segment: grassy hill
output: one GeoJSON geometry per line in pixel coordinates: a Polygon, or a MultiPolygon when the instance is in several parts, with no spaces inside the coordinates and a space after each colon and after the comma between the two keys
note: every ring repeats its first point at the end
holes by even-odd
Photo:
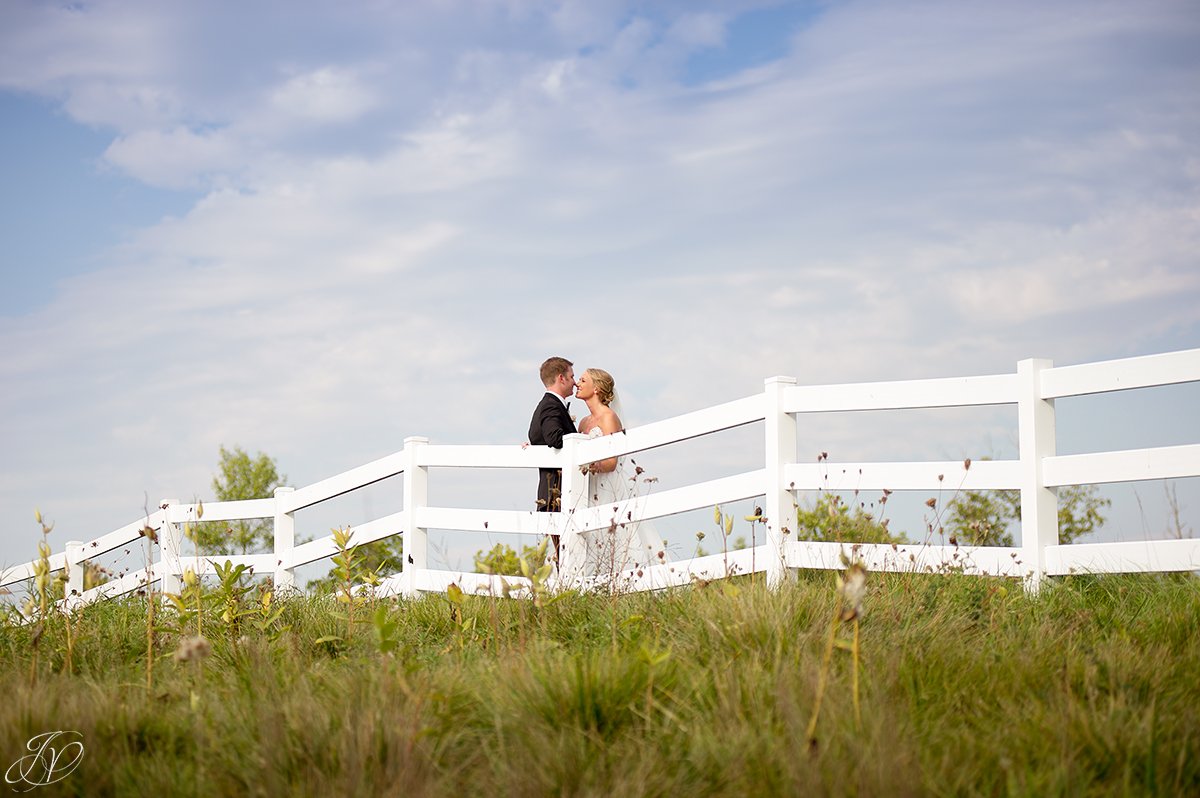
{"type": "Polygon", "coordinates": [[[6,766],[25,754],[28,739],[53,729],[78,731],[86,753],[75,772],[34,794],[123,795],[872,795],[1200,795],[1200,579],[1173,576],[1069,577],[1029,597],[1012,581],[943,575],[870,575],[859,621],[833,622],[840,602],[832,574],[809,574],[775,592],[745,579],[655,594],[617,597],[567,594],[549,603],[471,597],[369,602],[351,608],[327,597],[298,598],[266,606],[250,591],[232,605],[205,598],[201,642],[194,641],[196,620],[158,611],[150,642],[144,598],[88,606],[68,628],[60,617],[38,628],[5,624],[0,641],[0,753],[6,766]]]}

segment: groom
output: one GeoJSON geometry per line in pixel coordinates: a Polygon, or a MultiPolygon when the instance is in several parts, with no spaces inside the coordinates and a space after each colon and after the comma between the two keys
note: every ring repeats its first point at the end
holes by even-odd
{"type": "MultiPolygon", "coordinates": [[[[561,357],[551,357],[542,364],[539,375],[547,391],[534,411],[529,430],[529,442],[533,445],[547,445],[553,448],[562,448],[564,435],[577,432],[567,406],[567,401],[575,389],[575,378],[571,362],[561,357]]],[[[539,469],[537,508],[538,512],[559,512],[561,503],[561,469],[539,469]]],[[[551,535],[556,559],[559,552],[559,535],[551,535]]]]}

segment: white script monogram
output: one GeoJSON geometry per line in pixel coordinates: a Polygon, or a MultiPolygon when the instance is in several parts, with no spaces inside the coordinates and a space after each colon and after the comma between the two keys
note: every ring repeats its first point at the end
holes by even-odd
{"type": "Polygon", "coordinates": [[[58,782],[70,774],[83,759],[84,751],[81,733],[74,731],[54,731],[37,735],[29,740],[26,747],[31,753],[12,763],[5,774],[5,781],[10,785],[27,784],[29,789],[58,782]]]}

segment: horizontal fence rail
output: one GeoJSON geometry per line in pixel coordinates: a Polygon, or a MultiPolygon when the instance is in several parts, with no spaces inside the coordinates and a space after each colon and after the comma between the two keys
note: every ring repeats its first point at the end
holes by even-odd
{"type": "MultiPolygon", "coordinates": [[[[164,592],[178,592],[183,573],[212,574],[225,561],[273,577],[276,587],[294,586],[294,569],[332,556],[338,551],[332,535],[296,545],[294,513],[391,477],[403,478],[403,507],[352,528],[352,543],[360,545],[401,535],[405,554],[403,570],[382,582],[382,591],[406,594],[445,590],[452,581],[469,592],[498,594],[528,589],[528,579],[429,568],[427,534],[429,529],[562,537],[563,553],[555,579],[560,587],[599,585],[631,590],[654,590],[737,574],[763,572],[776,583],[791,569],[838,569],[852,556],[873,570],[980,574],[1021,578],[1034,590],[1045,577],[1074,573],[1200,570],[1200,540],[1058,544],[1055,490],[1070,486],[1200,476],[1200,443],[1063,456],[1055,454],[1055,398],[1200,382],[1200,349],[1178,352],[1056,368],[1044,360],[1022,360],[1013,374],[837,385],[799,385],[788,376],[767,379],[763,393],[599,438],[568,435],[560,451],[541,446],[435,445],[420,437],[407,438],[402,450],[301,488],[280,488],[269,498],[198,505],[167,499],[144,518],[89,541],[73,541],[46,559],[48,571],[66,570],[70,605],[117,596],[158,583],[164,592]],[[793,539],[795,496],[798,491],[863,491],[957,491],[1018,490],[1022,496],[1021,545],[1014,547],[819,542],[793,539]],[[998,461],[797,462],[797,416],[812,413],[981,406],[1014,405],[1018,408],[1019,459],[998,461]],[[587,537],[621,523],[637,523],[762,496],[766,542],[752,548],[633,568],[607,577],[581,570],[579,554],[587,537]],[[764,423],[766,458],[763,468],[635,497],[610,505],[590,506],[580,467],[755,423],[764,423]],[[436,507],[428,502],[428,482],[440,468],[522,469],[555,468],[563,470],[563,512],[436,507]],[[271,552],[242,555],[184,555],[186,525],[197,522],[272,520],[275,540],[271,552]],[[143,567],[84,592],[83,569],[88,560],[133,544],[145,551],[143,567]]],[[[0,586],[30,580],[40,566],[36,560],[0,571],[0,586]]]]}

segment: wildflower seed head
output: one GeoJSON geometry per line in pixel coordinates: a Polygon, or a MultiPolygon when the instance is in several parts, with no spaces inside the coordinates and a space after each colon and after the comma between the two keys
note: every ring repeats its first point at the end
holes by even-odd
{"type": "Polygon", "coordinates": [[[174,660],[178,662],[200,661],[211,654],[211,645],[207,639],[198,635],[183,638],[173,656],[174,660]]]}
{"type": "Polygon", "coordinates": [[[841,617],[844,622],[860,617],[863,611],[863,601],[866,591],[867,570],[860,562],[853,562],[846,570],[844,575],[838,579],[838,589],[844,601],[844,606],[841,617]]]}

